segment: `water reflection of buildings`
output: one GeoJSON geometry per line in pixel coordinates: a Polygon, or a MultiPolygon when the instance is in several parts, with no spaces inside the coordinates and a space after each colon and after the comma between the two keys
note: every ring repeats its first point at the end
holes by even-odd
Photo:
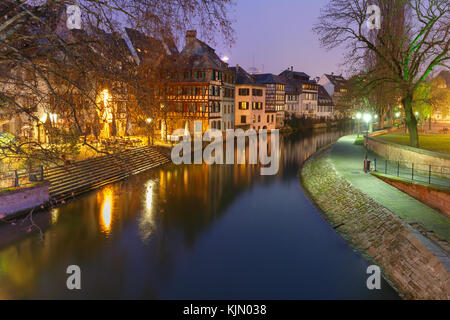
{"type": "MultiPolygon", "coordinates": [[[[0,263],[3,267],[3,275],[0,273],[0,297],[26,297],[41,285],[40,279],[44,278],[49,281],[65,283],[65,274],[51,275],[51,270],[63,264],[72,263],[74,252],[81,261],[96,261],[95,265],[89,265],[89,273],[106,288],[110,288],[109,278],[105,276],[105,266],[110,270],[106,274],[123,274],[130,271],[130,261],[139,261],[140,267],[145,266],[146,271],[139,274],[142,278],[137,285],[146,286],[145,290],[156,291],[158,287],[177,265],[178,258],[189,253],[189,249],[197,243],[197,239],[226,213],[229,206],[235,202],[237,198],[254,187],[272,183],[285,179],[295,179],[296,175],[288,174],[298,170],[300,163],[318,149],[336,139],[340,134],[331,132],[326,132],[301,138],[295,137],[280,137],[280,170],[278,176],[261,176],[259,165],[196,165],[180,166],[170,165],[118,184],[114,184],[48,214],[48,224],[54,224],[45,234],[45,241],[43,245],[37,235],[25,239],[0,251],[0,263]],[[105,254],[105,247],[114,248],[105,254]],[[110,241],[118,239],[124,241],[110,241]]],[[[122,287],[118,286],[107,292],[113,296],[120,296],[122,287]]],[[[65,294],[66,290],[57,294],[65,294]]]]}

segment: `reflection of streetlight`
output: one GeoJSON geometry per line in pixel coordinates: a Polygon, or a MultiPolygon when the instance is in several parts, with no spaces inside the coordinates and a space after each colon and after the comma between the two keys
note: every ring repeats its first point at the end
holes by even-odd
{"type": "Polygon", "coordinates": [[[419,114],[420,113],[416,111],[415,114],[415,116],[418,116],[419,114]]]}
{"type": "Polygon", "coordinates": [[[399,118],[401,114],[402,113],[398,112],[396,114],[395,112],[395,117],[398,118],[399,118]]]}

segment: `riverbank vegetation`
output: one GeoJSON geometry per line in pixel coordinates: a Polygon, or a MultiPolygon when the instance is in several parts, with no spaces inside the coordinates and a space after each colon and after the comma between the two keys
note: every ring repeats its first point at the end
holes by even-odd
{"type": "MultiPolygon", "coordinates": [[[[422,134],[418,137],[420,137],[421,144],[420,142],[420,148],[423,149],[435,152],[445,153],[450,155],[450,134],[446,135],[447,134],[422,134]]],[[[402,145],[409,145],[409,137],[407,134],[391,133],[393,134],[388,134],[377,136],[377,138],[390,142],[402,145]]]]}

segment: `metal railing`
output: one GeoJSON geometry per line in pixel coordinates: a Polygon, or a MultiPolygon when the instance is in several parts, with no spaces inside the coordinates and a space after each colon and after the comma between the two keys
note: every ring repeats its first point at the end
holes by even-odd
{"type": "Polygon", "coordinates": [[[16,170],[9,172],[0,172],[0,190],[2,190],[14,187],[25,187],[33,184],[39,181],[44,181],[44,170],[43,166],[34,168],[28,169],[16,170]]]}
{"type": "Polygon", "coordinates": [[[395,176],[409,179],[413,181],[425,182],[425,183],[443,186],[450,187],[450,167],[438,166],[413,162],[398,160],[394,160],[380,159],[374,158],[373,162],[370,165],[372,170],[382,173],[395,176]]]}

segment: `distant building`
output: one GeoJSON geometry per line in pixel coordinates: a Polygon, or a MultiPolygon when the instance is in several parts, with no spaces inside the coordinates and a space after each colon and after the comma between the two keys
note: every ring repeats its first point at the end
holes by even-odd
{"type": "MultiPolygon", "coordinates": [[[[318,82],[319,85],[322,85],[332,99],[335,106],[339,104],[339,100],[347,93],[347,80],[341,75],[336,75],[334,73],[330,74],[325,74],[321,76],[318,82]]],[[[334,116],[346,117],[350,116],[353,112],[353,107],[348,105],[348,111],[344,111],[337,115],[334,116]]]]}
{"type": "Polygon", "coordinates": [[[317,111],[318,95],[318,85],[314,80],[310,80],[310,76],[303,72],[294,71],[292,67],[280,73],[280,77],[287,83],[287,94],[291,96],[290,98],[289,107],[295,109],[294,114],[288,110],[286,111],[298,117],[300,116],[312,118],[318,117],[317,111]],[[294,100],[296,95],[298,95],[298,103],[294,100]]]}
{"type": "Polygon", "coordinates": [[[324,88],[327,92],[332,98],[334,102],[346,93],[347,91],[346,87],[347,81],[342,75],[334,75],[334,73],[330,74],[325,74],[319,79],[318,84],[323,86],[324,88]]]}
{"type": "MultiPolygon", "coordinates": [[[[435,80],[439,79],[438,86],[439,89],[448,90],[450,90],[450,71],[444,70],[443,70],[436,76],[435,80]]],[[[447,124],[450,120],[450,105],[449,107],[448,105],[447,110],[443,110],[440,108],[435,108],[432,117],[433,120],[443,122],[447,122],[447,124]]]]}
{"type": "Polygon", "coordinates": [[[334,118],[334,105],[333,101],[331,97],[328,93],[323,86],[319,85],[318,90],[318,108],[317,113],[319,117],[324,117],[328,119],[330,119],[334,118]]]}
{"type": "Polygon", "coordinates": [[[272,119],[275,113],[276,124],[276,128],[280,128],[284,126],[285,112],[285,82],[279,76],[271,74],[257,74],[253,76],[256,81],[257,82],[266,86],[266,93],[265,97],[266,103],[266,116],[272,119]]]}
{"type": "Polygon", "coordinates": [[[241,67],[238,65],[229,69],[235,74],[235,124],[236,128],[249,129],[254,129],[258,131],[261,129],[274,129],[276,120],[274,117],[274,113],[266,113],[266,86],[255,81],[254,77],[248,73],[241,67]]]}

